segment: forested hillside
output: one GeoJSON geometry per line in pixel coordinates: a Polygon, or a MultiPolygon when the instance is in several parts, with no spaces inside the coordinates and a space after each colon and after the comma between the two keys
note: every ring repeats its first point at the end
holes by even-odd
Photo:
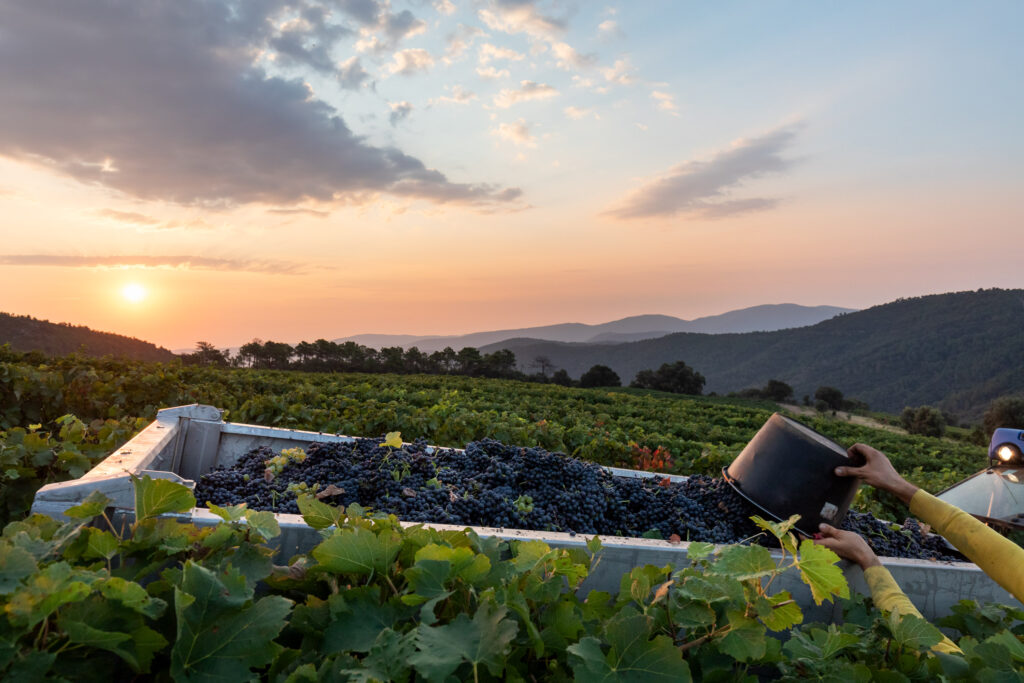
{"type": "Polygon", "coordinates": [[[908,405],[934,404],[968,418],[977,418],[989,401],[1000,395],[1024,392],[1024,290],[991,289],[904,299],[831,319],[810,327],[761,333],[710,335],[681,333],[632,343],[598,345],[564,344],[521,339],[485,347],[482,352],[503,348],[513,351],[522,365],[541,355],[576,378],[595,364],[609,365],[627,382],[640,370],[683,359],[707,378],[705,391],[722,393],[762,385],[772,378],[792,384],[798,397],[812,392],[821,385],[831,385],[879,410],[896,412],[908,405]]]}
{"type": "Polygon", "coordinates": [[[109,355],[137,360],[166,361],[174,359],[175,355],[169,350],[138,339],[112,333],[96,331],[84,326],[76,326],[64,323],[53,323],[28,316],[22,316],[0,313],[0,344],[9,344],[13,350],[24,352],[38,351],[51,355],[63,355],[77,353],[98,357],[109,355]]]}

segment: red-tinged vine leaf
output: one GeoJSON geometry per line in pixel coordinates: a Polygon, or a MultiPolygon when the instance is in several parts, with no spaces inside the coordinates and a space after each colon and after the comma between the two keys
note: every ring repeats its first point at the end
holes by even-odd
{"type": "Polygon", "coordinates": [[[666,478],[661,478],[658,482],[658,486],[661,487],[669,487],[672,485],[672,481],[670,479],[666,478]]]}
{"type": "Polygon", "coordinates": [[[345,514],[343,510],[329,505],[320,501],[308,494],[298,495],[297,502],[300,513],[307,524],[315,529],[320,530],[339,525],[345,514]]]}
{"type": "Polygon", "coordinates": [[[674,533],[669,536],[668,541],[673,544],[678,544],[682,542],[682,539],[680,535],[674,533]]]}
{"type": "Polygon", "coordinates": [[[734,578],[741,581],[767,576],[777,572],[778,568],[768,549],[762,546],[753,545],[749,546],[731,546],[725,549],[712,566],[712,572],[734,578]]]}
{"type": "Polygon", "coordinates": [[[730,629],[718,644],[719,650],[741,662],[759,659],[765,655],[767,646],[766,633],[766,628],[755,620],[746,618],[742,611],[731,611],[727,613],[730,629]]]}
{"type": "Polygon", "coordinates": [[[647,616],[633,614],[614,618],[605,628],[605,637],[610,647],[607,654],[602,650],[601,641],[593,637],[586,637],[567,648],[570,658],[570,663],[577,681],[640,683],[667,683],[686,682],[692,680],[689,668],[680,651],[668,636],[661,635],[649,640],[650,626],[647,616]]]}
{"type": "Polygon", "coordinates": [[[669,580],[660,585],[657,589],[652,599],[652,604],[656,603],[668,597],[670,588],[674,584],[674,580],[669,580]]]}
{"type": "Polygon", "coordinates": [[[269,483],[273,482],[275,475],[274,470],[268,466],[264,471],[263,476],[265,482],[269,483]]]}
{"type": "Polygon", "coordinates": [[[268,596],[252,602],[253,591],[239,572],[231,569],[218,573],[189,561],[183,568],[180,585],[175,588],[175,612],[177,624],[177,637],[171,652],[171,675],[175,680],[208,683],[251,679],[253,668],[263,667],[271,662],[279,649],[273,642],[284,625],[293,603],[281,596],[268,596]]]}
{"type": "Polygon", "coordinates": [[[81,520],[90,519],[102,513],[107,506],[111,503],[111,499],[98,490],[91,493],[79,504],[64,511],[65,516],[73,519],[77,519],[81,520]]]}
{"type": "Polygon", "coordinates": [[[798,565],[803,580],[810,587],[814,601],[819,605],[826,599],[831,600],[834,595],[844,598],[849,598],[849,588],[846,580],[841,570],[837,565],[839,558],[834,552],[824,546],[815,544],[812,540],[805,540],[800,547],[798,565]]]}
{"type": "Polygon", "coordinates": [[[374,573],[386,573],[396,559],[401,546],[401,536],[393,531],[384,531],[378,534],[364,528],[359,527],[352,529],[339,530],[313,549],[312,553],[315,559],[328,571],[341,574],[352,574],[364,576],[374,573]]]}
{"type": "Polygon", "coordinates": [[[22,548],[10,545],[0,540],[0,595],[7,595],[14,591],[23,579],[37,572],[37,564],[32,554],[22,548]]]}
{"type": "MultiPolygon", "coordinates": [[[[506,617],[508,610],[502,606],[498,606],[490,599],[480,604],[472,619],[462,612],[449,624],[435,627],[421,624],[417,627],[415,638],[417,652],[408,659],[412,666],[429,681],[444,681],[464,662],[470,663],[475,674],[482,663],[493,676],[501,675],[504,667],[504,658],[518,630],[517,622],[506,617]]],[[[478,675],[473,675],[475,681],[478,675]]]]}
{"type": "Polygon", "coordinates": [[[196,501],[194,495],[186,486],[167,479],[154,479],[145,474],[142,478],[132,476],[135,488],[135,503],[136,519],[140,521],[166,513],[177,513],[186,512],[196,506],[196,501]]]}
{"type": "Polygon", "coordinates": [[[322,490],[316,493],[315,496],[317,500],[321,500],[325,498],[343,494],[345,493],[345,489],[334,484],[330,484],[322,490]]]}

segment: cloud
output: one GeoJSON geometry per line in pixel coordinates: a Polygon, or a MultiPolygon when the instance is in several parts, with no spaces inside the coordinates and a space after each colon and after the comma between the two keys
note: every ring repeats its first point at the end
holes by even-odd
{"type": "Polygon", "coordinates": [[[493,134],[518,146],[523,146],[532,148],[536,148],[536,139],[530,132],[529,125],[522,119],[512,123],[503,123],[491,130],[493,134]]]}
{"type": "Polygon", "coordinates": [[[99,216],[117,221],[135,225],[150,226],[161,224],[161,220],[136,212],[128,212],[111,209],[102,209],[95,212],[99,216]]]}
{"type": "Polygon", "coordinates": [[[592,114],[595,118],[600,118],[593,110],[574,106],[568,106],[563,111],[568,118],[575,120],[580,120],[592,114]]]}
{"type": "Polygon", "coordinates": [[[634,82],[633,73],[634,69],[628,59],[619,59],[614,62],[613,66],[600,68],[600,71],[608,82],[619,85],[630,85],[634,82]]]}
{"type": "Polygon", "coordinates": [[[673,95],[660,91],[652,91],[651,96],[657,103],[657,107],[674,115],[678,116],[677,109],[673,95]]]}
{"type": "Polygon", "coordinates": [[[507,108],[519,102],[538,99],[544,99],[557,96],[559,91],[551,85],[523,80],[519,89],[503,89],[495,96],[493,101],[495,105],[500,108],[507,108]]]}
{"type": "Polygon", "coordinates": [[[331,56],[332,49],[339,40],[353,34],[353,30],[341,25],[328,22],[332,14],[322,6],[306,5],[301,8],[299,16],[283,23],[277,34],[272,36],[269,41],[269,46],[274,52],[274,60],[285,65],[305,65],[323,73],[332,73],[335,69],[334,61],[331,56]]]}
{"type": "Polygon", "coordinates": [[[505,48],[496,46],[490,43],[483,43],[478,49],[478,62],[480,66],[485,66],[493,60],[501,60],[520,61],[524,59],[525,55],[510,48],[505,48]]]}
{"type": "Polygon", "coordinates": [[[306,268],[300,264],[268,260],[232,259],[187,255],[160,256],[140,255],[110,255],[94,256],[39,254],[21,254],[19,255],[0,255],[0,265],[84,268],[129,268],[138,267],[195,270],[207,270],[286,274],[299,274],[306,268]]]}
{"type": "MultiPolygon", "coordinates": [[[[258,65],[278,30],[276,20],[296,6],[318,5],[311,0],[263,0],[239,3],[222,0],[117,0],[9,0],[0,4],[0,156],[39,164],[69,177],[145,199],[211,206],[251,203],[292,204],[304,201],[370,201],[381,192],[442,202],[501,203],[514,192],[484,184],[458,184],[397,148],[373,146],[350,129],[337,109],[319,99],[303,81],[270,75],[258,65]]],[[[364,2],[330,3],[351,15],[369,18],[377,4],[364,2]]],[[[398,62],[398,71],[425,64],[421,57],[398,62]]],[[[362,82],[352,61],[350,82],[362,82]]]]}
{"type": "Polygon", "coordinates": [[[447,45],[444,59],[446,63],[450,63],[458,59],[469,49],[476,38],[486,35],[484,31],[478,27],[474,26],[468,26],[460,23],[454,31],[446,39],[447,45]]]}
{"type": "Polygon", "coordinates": [[[434,64],[434,60],[432,56],[428,51],[418,48],[406,49],[396,52],[393,56],[393,62],[387,67],[390,74],[411,75],[423,71],[428,71],[434,64]]]}
{"type": "Polygon", "coordinates": [[[597,28],[599,36],[606,38],[620,38],[624,36],[623,32],[616,21],[609,19],[600,23],[597,28]]]}
{"type": "Polygon", "coordinates": [[[353,56],[339,65],[337,72],[337,81],[342,88],[350,90],[358,90],[366,80],[371,76],[362,66],[358,57],[353,56]]]}
{"type": "Polygon", "coordinates": [[[547,38],[565,32],[567,23],[565,19],[544,14],[537,7],[538,3],[531,0],[491,0],[484,9],[479,10],[478,16],[490,29],[511,34],[523,33],[536,38],[547,38]]]}
{"type": "Polygon", "coordinates": [[[499,70],[492,66],[486,67],[479,67],[476,69],[476,73],[483,78],[489,80],[495,80],[501,78],[507,78],[510,76],[510,72],[506,69],[499,70]]]}
{"type": "Polygon", "coordinates": [[[458,104],[466,104],[475,99],[477,99],[477,95],[473,92],[467,90],[460,85],[455,85],[450,88],[451,95],[442,95],[437,101],[458,104]]]}
{"type": "Polygon", "coordinates": [[[401,101],[394,103],[390,103],[391,113],[390,111],[389,120],[392,127],[396,126],[401,121],[408,117],[411,113],[413,109],[412,104],[407,101],[401,101]]]}
{"type": "Polygon", "coordinates": [[[582,55],[569,45],[563,42],[553,42],[551,45],[551,50],[556,60],[556,64],[560,69],[569,70],[592,65],[596,60],[595,55],[582,55]]]}
{"type": "Polygon", "coordinates": [[[369,25],[376,24],[379,16],[383,10],[382,5],[375,0],[335,0],[335,4],[344,12],[364,25],[369,25]]]}
{"type": "Polygon", "coordinates": [[[650,181],[629,195],[619,207],[607,212],[611,216],[622,219],[668,216],[679,214],[691,214],[706,218],[720,218],[737,214],[770,209],[777,205],[778,200],[770,198],[732,198],[731,192],[749,181],[770,173],[779,173],[791,167],[794,162],[782,155],[793,143],[801,126],[787,126],[754,138],[737,140],[728,148],[718,152],[703,160],[691,160],[672,168],[661,177],[650,181]]]}
{"type": "Polygon", "coordinates": [[[447,15],[453,14],[457,8],[450,0],[435,0],[433,5],[440,14],[447,15]]]}
{"type": "Polygon", "coordinates": [[[276,208],[274,209],[269,209],[267,213],[278,215],[308,215],[320,218],[323,218],[329,216],[331,212],[307,208],[276,208]]]}

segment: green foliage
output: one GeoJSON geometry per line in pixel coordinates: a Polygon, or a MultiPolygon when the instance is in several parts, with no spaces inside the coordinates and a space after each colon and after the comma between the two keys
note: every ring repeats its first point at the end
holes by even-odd
{"type": "Polygon", "coordinates": [[[697,395],[701,394],[706,381],[704,376],[689,366],[683,360],[672,363],[664,363],[656,370],[640,370],[630,385],[632,387],[683,394],[697,395]]]}
{"type": "Polygon", "coordinates": [[[146,511],[131,527],[107,531],[100,522],[107,501],[98,496],[77,507],[79,519],[63,525],[39,514],[7,525],[0,536],[0,676],[8,680],[47,679],[217,681],[230,680],[497,680],[675,681],[786,677],[977,680],[1012,676],[1024,671],[1024,645],[1011,629],[1024,613],[1014,608],[961,604],[945,625],[960,630],[963,655],[937,655],[929,650],[942,636],[925,621],[868,611],[862,601],[845,600],[846,585],[830,551],[805,541],[798,549],[788,523],[761,522],[783,545],[781,560],[759,546],[691,545],[689,566],[638,567],[623,577],[619,596],[578,591],[603,549],[598,538],[588,540],[588,551],[557,549],[538,541],[518,542],[401,524],[394,517],[337,509],[306,497],[307,513],[332,528],[310,553],[291,558],[288,566],[274,566],[268,541],[277,529],[243,506],[210,508],[223,522],[202,528],[155,516],[157,510],[181,510],[188,502],[188,489],[168,480],[137,480],[146,511]],[[776,576],[797,570],[819,598],[841,600],[847,613],[845,626],[802,625],[802,613],[787,591],[771,592],[776,576]],[[93,537],[106,539],[98,555],[93,537]]]}
{"type": "Polygon", "coordinates": [[[610,368],[604,365],[595,365],[580,376],[579,385],[584,388],[605,387],[616,387],[621,386],[621,380],[618,374],[610,368]]]}
{"type": "Polygon", "coordinates": [[[998,398],[991,403],[985,411],[983,418],[984,439],[986,443],[994,430],[1003,427],[1024,429],[1024,396],[1006,396],[998,398]]]}
{"type": "Polygon", "coordinates": [[[946,419],[940,410],[931,406],[921,406],[915,409],[910,407],[905,407],[900,416],[900,424],[908,433],[925,436],[940,437],[944,435],[946,426],[946,419]]]}

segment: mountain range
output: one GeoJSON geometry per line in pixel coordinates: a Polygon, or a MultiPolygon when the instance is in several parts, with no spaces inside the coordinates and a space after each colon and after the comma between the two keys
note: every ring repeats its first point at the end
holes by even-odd
{"type": "Polygon", "coordinates": [[[767,304],[731,311],[722,314],[687,320],[671,316],[654,314],[633,316],[601,324],[566,323],[546,326],[478,332],[462,335],[436,336],[364,334],[332,340],[339,343],[350,341],[376,349],[398,346],[408,349],[414,346],[424,352],[433,352],[448,347],[458,350],[464,347],[481,347],[511,339],[524,338],[571,343],[614,343],[656,338],[679,332],[715,334],[767,331],[806,326],[855,310],[833,306],[805,306],[794,304],[767,304]]]}
{"type": "Polygon", "coordinates": [[[792,385],[798,398],[828,384],[841,390],[847,397],[864,400],[874,409],[898,413],[904,406],[935,405],[970,419],[977,419],[991,399],[1008,393],[1024,394],[1024,290],[991,289],[903,299],[860,311],[848,313],[802,328],[739,334],[676,333],[654,339],[614,344],[588,344],[516,339],[480,347],[483,353],[505,348],[514,352],[521,369],[532,371],[534,359],[543,357],[576,378],[595,364],[608,365],[628,384],[638,371],[681,360],[706,376],[705,392],[723,393],[762,386],[774,378],[792,385]]]}
{"type": "Polygon", "coordinates": [[[37,351],[54,356],[80,353],[89,356],[112,356],[149,361],[170,361],[177,357],[167,349],[142,340],[113,333],[96,331],[87,327],[36,319],[30,316],[21,316],[0,312],[0,344],[9,344],[13,350],[21,352],[37,351]]]}

